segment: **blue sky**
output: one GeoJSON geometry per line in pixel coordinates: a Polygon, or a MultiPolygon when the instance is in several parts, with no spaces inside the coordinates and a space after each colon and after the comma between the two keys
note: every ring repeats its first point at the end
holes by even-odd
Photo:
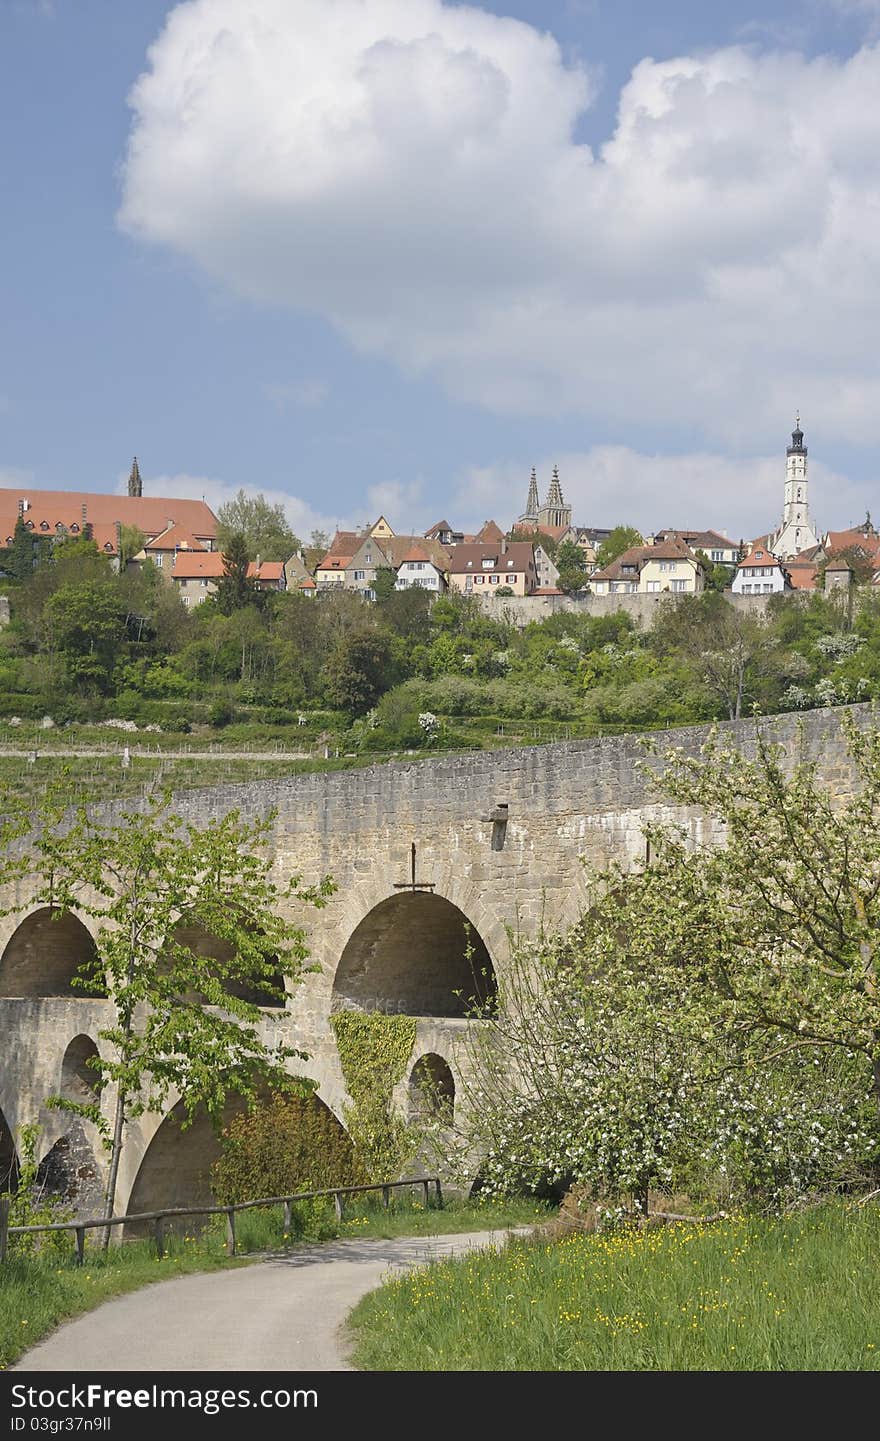
{"type": "Polygon", "coordinates": [[[240,486],[283,500],[298,531],[386,514],[399,531],[445,517],[466,527],[519,512],[533,463],[544,487],[554,461],[581,523],[714,524],[738,536],[770,528],[781,506],[783,446],[800,405],[811,453],[815,516],[836,529],[875,509],[880,182],[877,106],[880,66],[874,40],[880,8],[869,0],[786,0],[782,3],[622,0],[513,0],[460,10],[436,0],[137,0],[2,0],[0,7],[0,195],[0,485],[115,490],[136,451],[151,493],[204,494],[215,506],[240,486]]]}

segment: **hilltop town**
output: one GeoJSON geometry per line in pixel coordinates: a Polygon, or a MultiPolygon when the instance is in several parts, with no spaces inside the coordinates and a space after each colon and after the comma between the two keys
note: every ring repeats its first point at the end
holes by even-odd
{"type": "MultiPolygon", "coordinates": [[[[848,587],[856,582],[880,584],[880,538],[868,515],[860,526],[821,532],[814,526],[809,501],[808,452],[798,417],[786,452],[781,517],[775,528],[752,540],[734,540],[719,530],[675,525],[645,533],[628,517],[612,530],[575,521],[555,466],[542,504],[537,473],[532,469],[524,511],[504,527],[488,518],[476,533],[466,533],[442,518],[421,534],[400,534],[384,515],[361,529],[338,529],[331,540],[319,533],[287,554],[255,554],[248,557],[247,578],[257,591],[295,591],[314,598],[344,589],[372,602],[391,589],[421,588],[433,596],[458,593],[492,605],[501,598],[540,602],[519,612],[521,621],[555,609],[554,602],[597,596],[699,595],[708,588],[752,596],[848,587]]],[[[45,547],[73,538],[87,539],[116,566],[133,571],[151,563],[176,590],[184,606],[194,607],[216,594],[225,570],[218,520],[204,500],[144,496],[139,464],[134,458],[126,496],[77,492],[0,490],[0,576],[21,579],[45,547]]]]}

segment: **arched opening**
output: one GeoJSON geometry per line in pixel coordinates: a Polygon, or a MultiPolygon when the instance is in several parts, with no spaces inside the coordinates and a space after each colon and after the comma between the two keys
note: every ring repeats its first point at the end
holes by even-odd
{"type": "Polygon", "coordinates": [[[65,1099],[83,1105],[93,1104],[100,1095],[102,1084],[101,1073],[88,1063],[93,1057],[97,1057],[99,1053],[95,1043],[87,1034],[75,1037],[66,1050],[62,1062],[60,1095],[65,1099]]]}
{"type": "MultiPolygon", "coordinates": [[[[264,986],[230,976],[224,980],[224,988],[227,993],[256,1006],[267,1009],[285,1009],[286,995],[283,975],[278,969],[271,969],[264,986]]],[[[210,961],[215,960],[227,964],[235,954],[233,946],[228,942],[210,934],[200,924],[180,925],[173,935],[176,943],[189,949],[196,957],[204,958],[206,973],[210,973],[210,961]]],[[[266,957],[271,967],[277,964],[276,957],[266,957]]]]}
{"type": "MultiPolygon", "coordinates": [[[[219,1137],[206,1110],[200,1105],[191,1124],[184,1130],[185,1108],[181,1100],[166,1116],[151,1141],[139,1167],[126,1209],[128,1213],[138,1213],[168,1207],[188,1207],[214,1203],[210,1181],[211,1168],[221,1153],[219,1137]]],[[[222,1119],[223,1127],[247,1107],[244,1099],[236,1095],[227,1100],[222,1119]]],[[[131,1223],[124,1228],[126,1238],[149,1233],[150,1223],[131,1223]]],[[[187,1229],[200,1223],[200,1217],[193,1217],[187,1229]]]]}
{"type": "Polygon", "coordinates": [[[416,891],[393,896],[375,906],[353,932],[342,953],[334,983],[333,1010],[350,1008],[426,1016],[463,1017],[472,1011],[474,1004],[484,1005],[496,995],[495,975],[486,945],[461,910],[446,899],[427,892],[416,891]]]}
{"type": "Polygon", "coordinates": [[[79,919],[70,913],[47,906],[32,913],[19,925],[7,944],[0,962],[0,996],[7,998],[58,997],[93,997],[106,995],[104,988],[93,981],[88,987],[73,986],[73,978],[85,968],[94,965],[97,953],[93,938],[79,919]]]}
{"type": "Polygon", "coordinates": [[[16,1191],[18,1182],[18,1159],[14,1139],[2,1110],[0,1110],[0,1194],[16,1191]]]}
{"type": "Polygon", "coordinates": [[[454,1118],[455,1084],[452,1072],[447,1062],[438,1054],[430,1053],[422,1056],[415,1065],[411,1074],[409,1084],[410,1110],[415,1119],[436,1119],[448,1125],[452,1124],[454,1118]]]}

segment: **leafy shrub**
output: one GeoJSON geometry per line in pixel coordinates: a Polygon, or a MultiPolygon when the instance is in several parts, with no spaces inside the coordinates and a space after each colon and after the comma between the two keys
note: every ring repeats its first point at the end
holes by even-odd
{"type": "Polygon", "coordinates": [[[212,1185],[219,1202],[226,1203],[362,1183],[366,1179],[355,1158],[348,1134],[326,1106],[315,1096],[276,1095],[255,1110],[237,1115],[221,1134],[222,1153],[211,1170],[212,1185]]]}
{"type": "Polygon", "coordinates": [[[223,728],[235,720],[236,716],[235,707],[228,699],[218,698],[211,702],[208,708],[208,723],[215,728],[223,728]]]}

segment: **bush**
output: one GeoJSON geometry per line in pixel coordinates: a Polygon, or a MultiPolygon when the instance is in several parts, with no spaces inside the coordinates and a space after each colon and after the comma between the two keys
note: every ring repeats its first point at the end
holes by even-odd
{"type": "Polygon", "coordinates": [[[215,728],[222,728],[233,722],[236,718],[235,708],[229,700],[218,697],[209,704],[207,716],[209,725],[215,728]]]}
{"type": "Polygon", "coordinates": [[[276,1095],[255,1110],[236,1116],[221,1135],[222,1153],[211,1170],[212,1186],[220,1204],[361,1183],[366,1179],[354,1157],[352,1144],[342,1125],[316,1096],[276,1095]]]}

